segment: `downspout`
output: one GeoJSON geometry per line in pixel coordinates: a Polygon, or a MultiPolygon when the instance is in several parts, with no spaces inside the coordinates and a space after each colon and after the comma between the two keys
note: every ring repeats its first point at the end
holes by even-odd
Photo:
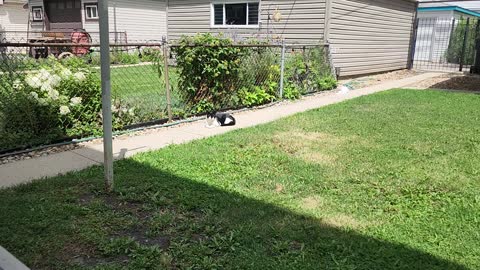
{"type": "Polygon", "coordinates": [[[165,20],[166,20],[165,24],[166,28],[166,37],[165,39],[168,44],[169,38],[169,0],[166,0],[165,6],[166,4],[165,11],[165,20]]]}
{"type": "Polygon", "coordinates": [[[324,43],[329,44],[330,42],[329,43],[330,26],[331,22],[332,4],[333,0],[325,0],[326,7],[325,8],[324,33],[324,43]]]}
{"type": "Polygon", "coordinates": [[[413,69],[414,60],[416,47],[417,34],[418,26],[418,13],[419,3],[417,0],[415,3],[415,11],[412,25],[412,29],[410,41],[411,44],[409,54],[408,64],[407,68],[410,70],[413,69]]]}
{"type": "Polygon", "coordinates": [[[328,59],[329,57],[329,61],[331,69],[331,74],[337,78],[338,78],[339,75],[334,65],[332,56],[331,51],[332,48],[330,42],[330,32],[332,15],[332,9],[333,1],[335,0],[325,0],[325,9],[324,30],[324,34],[323,38],[324,42],[322,42],[326,45],[327,55],[328,59]]]}

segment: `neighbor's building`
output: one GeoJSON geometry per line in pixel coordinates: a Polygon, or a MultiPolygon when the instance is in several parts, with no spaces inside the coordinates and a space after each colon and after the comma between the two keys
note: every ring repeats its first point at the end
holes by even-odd
{"type": "MultiPolygon", "coordinates": [[[[111,37],[124,42],[129,41],[159,41],[167,35],[166,24],[166,0],[109,0],[109,18],[111,37]]],[[[96,0],[29,0],[29,4],[32,15],[30,21],[31,27],[31,31],[52,31],[68,33],[75,29],[84,29],[91,34],[93,39],[98,40],[99,27],[98,26],[98,5],[96,0]]]]}
{"type": "Polygon", "coordinates": [[[244,0],[168,0],[168,36],[170,40],[176,39],[185,34],[192,35],[201,32],[222,32],[236,38],[247,36],[278,38],[285,39],[289,42],[309,43],[326,41],[331,44],[334,66],[340,68],[341,76],[346,76],[403,69],[407,67],[409,59],[414,17],[416,10],[416,1],[410,0],[244,0]]]}
{"type": "Polygon", "coordinates": [[[26,33],[28,30],[28,9],[26,0],[0,0],[0,41],[9,39],[10,36],[15,36],[17,41],[26,41],[26,33]]]}
{"type": "MultiPolygon", "coordinates": [[[[416,0],[193,0],[109,0],[110,31],[125,33],[119,38],[131,41],[144,41],[159,40],[165,35],[172,41],[185,34],[190,35],[207,32],[226,33],[234,38],[251,37],[285,39],[289,42],[306,43],[327,42],[331,45],[334,64],[341,69],[341,75],[346,76],[402,69],[407,67],[409,60],[414,17],[416,10],[416,0]]],[[[29,0],[31,12],[30,27],[32,31],[70,31],[77,28],[83,28],[93,34],[98,32],[98,9],[96,0],[29,0]]]]}
{"type": "Polygon", "coordinates": [[[460,20],[470,18],[472,19],[471,25],[477,23],[477,19],[480,18],[480,13],[456,6],[446,6],[432,7],[420,7],[418,10],[418,25],[415,54],[415,61],[440,62],[446,62],[446,53],[450,44],[453,31],[460,24],[466,25],[465,21],[460,20]]]}

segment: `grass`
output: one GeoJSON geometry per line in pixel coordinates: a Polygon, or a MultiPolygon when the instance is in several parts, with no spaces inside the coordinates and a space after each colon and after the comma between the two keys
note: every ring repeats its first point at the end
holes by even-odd
{"type": "Polygon", "coordinates": [[[306,112],[268,124],[182,145],[172,146],[115,163],[116,191],[111,196],[102,191],[102,168],[97,167],[0,191],[0,243],[34,269],[480,269],[480,220],[479,171],[480,155],[480,95],[431,91],[393,90],[306,112]]]}
{"type": "MultiPolygon", "coordinates": [[[[136,107],[147,119],[144,120],[158,119],[158,113],[165,113],[167,105],[166,92],[164,84],[159,78],[158,74],[153,65],[147,64],[143,65],[121,67],[121,66],[112,68],[111,73],[112,91],[113,95],[119,97],[131,107],[136,107]]],[[[177,84],[178,76],[174,68],[170,68],[170,78],[172,94],[172,104],[173,108],[181,109],[183,106],[175,88],[177,84]]]]}

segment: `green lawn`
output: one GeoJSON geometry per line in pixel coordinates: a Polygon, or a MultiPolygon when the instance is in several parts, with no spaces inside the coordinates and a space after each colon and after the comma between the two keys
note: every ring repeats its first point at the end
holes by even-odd
{"type": "MultiPolygon", "coordinates": [[[[154,65],[143,65],[123,67],[113,67],[111,70],[111,78],[112,92],[114,97],[119,97],[131,107],[135,107],[142,115],[143,120],[158,119],[158,112],[166,112],[167,103],[165,86],[159,78],[154,65]]],[[[170,76],[172,99],[172,104],[173,108],[182,109],[181,101],[177,94],[176,87],[178,81],[178,77],[175,68],[170,68],[170,76]]]]}
{"type": "Polygon", "coordinates": [[[176,269],[466,269],[480,269],[480,96],[436,91],[392,90],[307,112],[272,123],[141,155],[115,163],[116,191],[112,196],[103,193],[102,168],[98,167],[10,189],[0,191],[0,243],[34,269],[176,269]]]}

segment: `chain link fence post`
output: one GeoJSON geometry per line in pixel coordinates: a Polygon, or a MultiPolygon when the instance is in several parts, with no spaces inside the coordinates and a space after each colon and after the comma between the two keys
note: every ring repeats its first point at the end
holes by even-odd
{"type": "Polygon", "coordinates": [[[281,57],[280,77],[280,81],[279,98],[281,99],[283,98],[284,84],[284,79],[285,61],[285,53],[286,49],[285,40],[282,40],[281,57]]]}
{"type": "Polygon", "coordinates": [[[463,68],[465,59],[465,55],[467,47],[467,45],[470,23],[470,18],[467,18],[464,35],[463,39],[463,43],[462,48],[460,59],[460,64],[459,71],[463,71],[463,68]]]}
{"type": "Polygon", "coordinates": [[[168,54],[168,44],[165,37],[164,37],[163,42],[163,48],[164,68],[164,72],[165,88],[166,92],[167,108],[168,120],[171,121],[173,120],[172,111],[172,105],[170,87],[169,73],[168,54]]]}

